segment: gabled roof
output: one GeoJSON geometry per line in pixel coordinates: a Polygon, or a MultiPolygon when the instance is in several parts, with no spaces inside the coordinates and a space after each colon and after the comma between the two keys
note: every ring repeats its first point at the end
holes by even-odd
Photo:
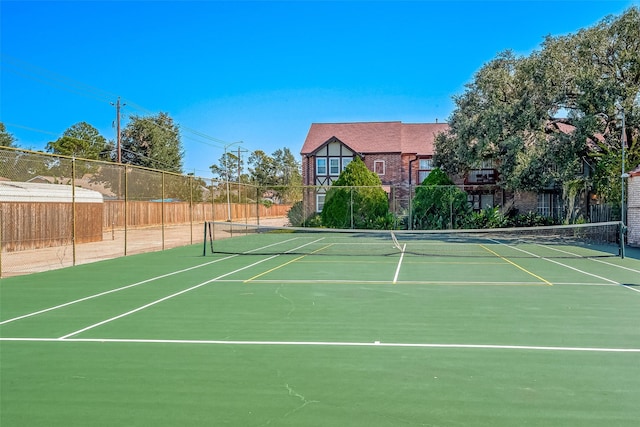
{"type": "Polygon", "coordinates": [[[329,140],[334,137],[338,139],[352,149],[359,153],[396,153],[426,155],[432,155],[434,151],[434,143],[435,137],[438,133],[447,131],[450,127],[445,123],[434,123],[406,124],[399,121],[392,122],[366,122],[344,123],[312,123],[301,151],[302,155],[312,154],[329,140]]]}

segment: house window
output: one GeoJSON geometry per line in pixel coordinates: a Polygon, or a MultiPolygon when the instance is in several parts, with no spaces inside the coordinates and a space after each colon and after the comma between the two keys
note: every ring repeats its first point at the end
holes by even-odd
{"type": "Polygon", "coordinates": [[[538,214],[545,216],[550,217],[552,213],[552,195],[549,193],[539,193],[537,197],[538,199],[538,214]]]}
{"type": "Polygon", "coordinates": [[[494,206],[494,201],[493,194],[482,194],[480,197],[480,201],[481,207],[482,209],[486,209],[493,208],[494,206]]]}
{"type": "Polygon", "coordinates": [[[431,171],[432,169],[432,159],[420,159],[419,161],[418,180],[418,184],[421,184],[427,177],[431,171]]]}
{"type": "Polygon", "coordinates": [[[385,161],[383,160],[375,160],[374,163],[374,172],[379,175],[385,175],[385,161]]]}
{"type": "Polygon", "coordinates": [[[339,175],[341,171],[340,170],[340,158],[330,158],[329,161],[329,169],[330,175],[339,175]]]}
{"type": "Polygon", "coordinates": [[[316,210],[317,212],[321,212],[323,208],[325,201],[325,195],[327,194],[322,193],[316,195],[316,210]]]}
{"type": "Polygon", "coordinates": [[[326,158],[322,158],[318,157],[320,158],[316,158],[316,174],[319,175],[326,175],[327,173],[327,160],[326,158]]]}
{"type": "Polygon", "coordinates": [[[432,159],[420,159],[419,164],[419,169],[422,170],[431,170],[432,168],[432,159]]]}
{"type": "Polygon", "coordinates": [[[350,157],[343,157],[342,160],[342,171],[344,171],[344,170],[347,166],[353,159],[350,157]]]}
{"type": "Polygon", "coordinates": [[[481,161],[480,168],[482,169],[494,169],[494,164],[493,159],[485,159],[481,161]]]}

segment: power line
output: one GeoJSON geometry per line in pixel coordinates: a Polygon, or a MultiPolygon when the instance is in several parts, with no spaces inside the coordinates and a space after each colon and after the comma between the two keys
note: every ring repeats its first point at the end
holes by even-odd
{"type": "Polygon", "coordinates": [[[3,69],[28,79],[82,96],[96,100],[100,102],[109,102],[115,95],[97,88],[61,75],[2,53],[1,58],[3,65],[3,69]]]}
{"type": "MultiPolygon", "coordinates": [[[[113,99],[118,98],[117,95],[72,79],[5,54],[0,56],[3,65],[3,69],[27,79],[81,96],[89,98],[101,102],[111,104],[113,99]]],[[[179,128],[191,133],[200,139],[193,138],[183,135],[181,135],[185,138],[198,143],[219,149],[223,149],[228,142],[211,136],[197,130],[182,125],[178,125],[179,128]]],[[[154,115],[153,112],[138,104],[128,99],[124,99],[129,107],[149,115],[154,115]]],[[[49,133],[53,135],[59,134],[43,131],[40,133],[49,133]]],[[[160,124],[154,123],[154,125],[163,128],[160,124]]]]}

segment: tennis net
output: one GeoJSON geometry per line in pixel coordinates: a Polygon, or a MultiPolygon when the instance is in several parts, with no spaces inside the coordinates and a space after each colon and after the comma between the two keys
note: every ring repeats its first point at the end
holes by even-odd
{"type": "Polygon", "coordinates": [[[259,255],[287,255],[364,256],[394,256],[400,254],[420,256],[467,257],[507,257],[511,258],[528,257],[561,258],[620,256],[619,222],[611,222],[558,226],[460,230],[366,230],[280,227],[224,222],[206,222],[205,227],[205,240],[203,254],[208,252],[226,254],[259,255]]]}

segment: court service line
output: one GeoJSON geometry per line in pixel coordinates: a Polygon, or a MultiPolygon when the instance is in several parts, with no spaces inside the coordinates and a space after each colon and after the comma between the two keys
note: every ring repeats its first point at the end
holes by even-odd
{"type": "Polygon", "coordinates": [[[70,337],[94,328],[127,316],[155,305],[170,299],[201,287],[238,272],[275,258],[280,255],[273,255],[273,256],[263,259],[248,265],[206,281],[178,292],[172,294],[126,312],[73,332],[58,338],[60,340],[64,340],[70,337]]]}
{"type": "Polygon", "coordinates": [[[165,274],[151,278],[138,282],[118,288],[81,298],[58,305],[23,315],[5,320],[0,322],[1,325],[34,316],[82,302],[131,288],[157,280],[172,276],[216,263],[222,261],[238,256],[237,254],[236,254],[202,264],[165,274]]]}
{"type": "Polygon", "coordinates": [[[523,271],[532,276],[540,280],[544,283],[549,286],[553,286],[553,284],[547,280],[536,274],[532,272],[504,257],[492,250],[481,244],[480,245],[481,247],[491,253],[503,260],[523,271]]]}
{"type": "Polygon", "coordinates": [[[562,263],[558,261],[545,257],[532,253],[520,248],[514,247],[516,246],[506,245],[516,250],[527,254],[532,256],[564,267],[589,276],[597,278],[616,285],[621,285],[619,282],[591,273],[582,270],[562,263]]]}
{"type": "MultiPolygon", "coordinates": [[[[397,281],[397,284],[408,285],[420,285],[459,286],[477,285],[500,286],[549,286],[539,281],[526,282],[504,281],[500,282],[496,281],[449,281],[435,280],[431,281],[423,280],[404,280],[402,281],[397,281]]],[[[348,285],[356,284],[359,285],[388,285],[390,281],[380,280],[357,280],[335,279],[279,279],[275,280],[269,279],[256,279],[251,282],[258,283],[280,284],[284,283],[291,284],[325,284],[348,285]]],[[[614,284],[608,283],[588,283],[557,283],[560,284],[586,285],[615,286],[614,284]]],[[[246,280],[238,279],[234,279],[227,282],[233,282],[244,283],[246,280]]]]}
{"type": "Polygon", "coordinates": [[[0,338],[0,341],[33,342],[70,342],[101,343],[126,343],[149,344],[179,344],[225,345],[264,346],[323,346],[346,347],[387,347],[410,348],[432,348],[455,349],[480,349],[534,351],[579,352],[631,353],[640,353],[640,348],[577,347],[553,346],[507,345],[483,344],[467,344],[453,343],[449,344],[439,343],[412,343],[382,342],[378,341],[370,342],[294,341],[256,341],[240,340],[236,341],[230,340],[181,340],[159,339],[111,339],[89,338],[72,338],[63,340],[54,338],[0,338]]]}
{"type": "MultiPolygon", "coordinates": [[[[63,340],[75,335],[124,317],[155,305],[203,286],[228,276],[275,258],[281,255],[277,254],[237,269],[191,287],[167,296],[124,313],[89,326],[65,335],[57,339],[63,340]]],[[[307,243],[291,250],[292,251],[308,245],[311,243],[307,243]]]]}
{"type": "Polygon", "coordinates": [[[393,284],[396,284],[399,274],[403,260],[405,253],[406,248],[406,244],[404,244],[403,248],[402,246],[401,254],[395,273],[393,281],[393,284]]]}

